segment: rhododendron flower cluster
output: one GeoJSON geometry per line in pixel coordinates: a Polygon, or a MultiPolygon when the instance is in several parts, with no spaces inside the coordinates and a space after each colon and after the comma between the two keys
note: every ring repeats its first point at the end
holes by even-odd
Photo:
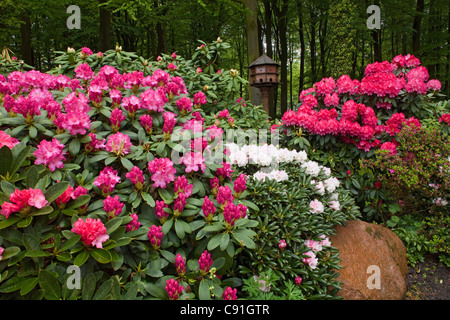
{"type": "Polygon", "coordinates": [[[169,296],[169,299],[172,300],[178,300],[181,294],[184,289],[184,286],[181,286],[176,279],[168,279],[166,282],[166,284],[165,289],[169,296]]]}
{"type": "Polygon", "coordinates": [[[119,177],[118,172],[111,167],[107,166],[101,171],[99,175],[96,179],[93,184],[99,188],[101,189],[103,196],[107,197],[106,196],[111,194],[114,189],[116,184],[120,182],[121,180],[120,175],[119,177]]]}
{"type": "Polygon", "coordinates": [[[127,232],[137,230],[141,225],[141,224],[138,220],[139,216],[135,213],[130,214],[130,215],[132,219],[126,226],[126,230],[127,232]]]}
{"type": "Polygon", "coordinates": [[[183,277],[186,273],[186,265],[185,260],[179,253],[176,255],[175,262],[175,266],[178,276],[183,277]]]}
{"type": "MultiPolygon", "coordinates": [[[[301,105],[297,111],[289,110],[282,117],[282,122],[284,126],[305,129],[312,134],[321,136],[330,135],[340,137],[344,142],[353,144],[361,150],[367,152],[374,148],[378,148],[381,144],[378,136],[385,131],[391,134],[389,123],[385,126],[380,124],[374,109],[391,109],[392,104],[390,99],[396,98],[403,93],[418,95],[425,95],[429,91],[437,91],[441,89],[441,83],[435,79],[429,80],[429,74],[427,69],[420,65],[420,60],[412,55],[394,57],[392,62],[384,61],[370,64],[366,67],[365,76],[361,81],[353,80],[347,75],[341,76],[336,83],[333,78],[325,78],[315,84],[312,88],[302,91],[299,98],[301,105]],[[356,102],[362,97],[376,97],[372,106],[356,102]],[[345,96],[341,105],[340,96],[345,96]]],[[[420,123],[417,119],[412,118],[405,120],[407,125],[414,123],[420,128],[420,123]]]]}
{"type": "Polygon", "coordinates": [[[165,204],[165,201],[161,200],[156,200],[155,203],[156,203],[155,208],[155,213],[158,218],[162,224],[165,220],[166,220],[169,214],[169,213],[164,210],[164,208],[169,208],[169,206],[165,204]]]}
{"type": "Polygon", "coordinates": [[[140,169],[136,166],[134,166],[131,170],[131,171],[125,174],[125,177],[131,181],[135,186],[137,190],[141,190],[145,181],[143,173],[141,169],[140,169]]]}
{"type": "Polygon", "coordinates": [[[124,204],[120,202],[118,194],[112,198],[109,194],[106,199],[103,200],[103,208],[105,212],[106,212],[109,219],[111,219],[121,214],[124,206],[124,204]]]}
{"type": "Polygon", "coordinates": [[[161,245],[161,241],[163,237],[163,233],[161,231],[161,226],[152,225],[149,229],[148,234],[148,238],[152,246],[155,250],[158,250],[159,249],[161,245]]]}
{"type": "Polygon", "coordinates": [[[209,274],[208,273],[213,262],[213,260],[210,253],[206,250],[203,251],[205,252],[203,252],[198,260],[200,273],[203,275],[209,274]]]}
{"type": "Polygon", "coordinates": [[[17,189],[9,195],[9,202],[4,202],[1,206],[1,214],[8,218],[13,213],[18,212],[22,215],[26,215],[30,213],[33,206],[34,208],[40,209],[47,205],[48,203],[43,193],[40,189],[36,189],[28,188],[30,189],[21,190],[17,189]]]}
{"type": "Polygon", "coordinates": [[[223,211],[223,214],[226,226],[230,229],[234,227],[235,222],[240,219],[246,217],[247,209],[246,205],[241,204],[235,205],[233,202],[229,201],[225,204],[223,211]]]}
{"type": "Polygon", "coordinates": [[[153,186],[155,188],[166,188],[167,184],[175,180],[175,176],[176,170],[173,166],[173,162],[167,158],[156,158],[148,163],[148,169],[150,173],[152,173],[151,179],[154,181],[153,186]]]}
{"type": "Polygon", "coordinates": [[[103,243],[110,238],[107,234],[107,230],[103,223],[102,223],[100,219],[87,218],[84,220],[80,217],[74,224],[71,230],[74,233],[81,235],[81,239],[85,244],[87,246],[94,246],[98,248],[103,248],[103,243]]]}
{"type": "Polygon", "coordinates": [[[224,291],[222,295],[222,299],[225,300],[237,300],[237,289],[235,288],[227,287],[224,291]]]}
{"type": "Polygon", "coordinates": [[[105,150],[113,153],[117,155],[117,156],[121,156],[125,155],[129,153],[132,146],[132,144],[129,136],[120,132],[115,133],[109,136],[105,147],[105,150]]]}
{"type": "Polygon", "coordinates": [[[15,138],[12,137],[6,133],[4,131],[0,130],[0,148],[4,146],[6,146],[10,148],[11,149],[20,142],[15,138]]]}
{"type": "Polygon", "coordinates": [[[42,140],[40,144],[37,146],[37,150],[34,153],[35,158],[36,156],[35,164],[42,164],[46,166],[53,172],[58,168],[60,169],[64,167],[63,161],[67,158],[64,157],[63,148],[65,147],[58,139],[54,138],[50,141],[42,140]]]}
{"type": "Polygon", "coordinates": [[[205,196],[204,199],[203,205],[202,206],[203,214],[206,220],[211,222],[217,209],[216,208],[214,204],[208,197],[209,196],[205,196]]]}

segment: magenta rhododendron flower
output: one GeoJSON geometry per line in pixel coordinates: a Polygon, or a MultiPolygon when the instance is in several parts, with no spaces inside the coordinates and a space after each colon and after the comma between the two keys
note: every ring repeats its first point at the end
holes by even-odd
{"type": "Polygon", "coordinates": [[[163,126],[163,132],[166,134],[171,134],[173,131],[173,129],[176,124],[176,114],[173,113],[169,111],[168,111],[163,114],[164,125],[163,126]]]}
{"type": "Polygon", "coordinates": [[[6,133],[4,131],[0,130],[0,148],[4,146],[6,146],[11,149],[16,145],[20,142],[15,138],[12,137],[6,133]]]}
{"type": "Polygon", "coordinates": [[[136,111],[140,109],[141,107],[141,101],[138,96],[133,95],[129,97],[123,97],[121,104],[122,107],[127,111],[130,116],[130,117],[134,117],[136,111]]]}
{"type": "Polygon", "coordinates": [[[169,214],[169,213],[164,210],[164,208],[168,208],[168,205],[165,204],[165,201],[161,200],[156,200],[155,203],[155,213],[159,220],[161,221],[165,221],[169,214]]]}
{"type": "Polygon", "coordinates": [[[231,180],[231,176],[234,171],[231,167],[231,164],[226,162],[223,162],[221,167],[216,170],[216,173],[221,181],[225,180],[226,178],[230,178],[231,180]]]}
{"type": "Polygon", "coordinates": [[[381,145],[380,150],[386,150],[388,151],[390,155],[396,155],[397,153],[397,148],[395,144],[391,142],[386,142],[381,145]]]}
{"type": "Polygon", "coordinates": [[[111,113],[110,121],[113,132],[116,132],[120,129],[121,123],[124,119],[125,121],[125,117],[123,114],[122,110],[118,108],[115,108],[111,113]]]}
{"type": "Polygon", "coordinates": [[[127,232],[137,230],[141,225],[141,224],[138,220],[138,215],[135,213],[129,215],[132,217],[132,221],[127,224],[126,226],[126,230],[127,232]]]}
{"type": "Polygon", "coordinates": [[[173,162],[167,158],[156,158],[148,163],[148,169],[152,175],[151,179],[154,181],[153,187],[156,188],[160,187],[162,188],[166,188],[167,184],[175,180],[175,176],[176,170],[173,166],[173,162]]]}
{"type": "Polygon", "coordinates": [[[9,195],[9,202],[4,202],[1,206],[1,214],[8,218],[11,213],[18,212],[21,214],[25,215],[29,213],[33,207],[40,209],[47,205],[48,203],[43,193],[40,189],[36,189],[28,188],[30,189],[21,190],[17,189],[9,195]]]}
{"type": "Polygon", "coordinates": [[[302,282],[302,278],[299,276],[298,275],[295,279],[295,284],[298,286],[300,286],[302,282]]]}
{"type": "Polygon", "coordinates": [[[216,208],[214,204],[208,197],[209,196],[205,196],[204,199],[203,205],[202,206],[203,214],[206,220],[211,222],[217,209],[216,208]]]}
{"type": "Polygon", "coordinates": [[[246,214],[247,208],[245,205],[241,204],[236,205],[231,201],[227,201],[226,205],[225,203],[223,214],[225,223],[227,227],[228,228],[232,228],[237,220],[242,219],[240,218],[245,218],[246,214]]]}
{"type": "Polygon", "coordinates": [[[111,167],[107,166],[101,171],[99,175],[96,179],[93,184],[99,188],[101,189],[103,195],[106,196],[110,194],[111,194],[115,187],[115,185],[121,181],[121,179],[118,175],[118,172],[111,167]]]}
{"type": "Polygon", "coordinates": [[[87,81],[93,78],[94,77],[94,73],[88,63],[84,63],[82,64],[81,64],[75,69],[75,73],[76,77],[81,79],[85,81],[87,81]]]}
{"type": "Polygon", "coordinates": [[[440,81],[435,79],[434,79],[427,81],[427,89],[430,90],[436,91],[440,91],[442,86],[440,81]]]}
{"type": "Polygon", "coordinates": [[[191,196],[193,189],[193,184],[190,184],[186,177],[183,175],[177,177],[174,183],[174,191],[175,195],[177,195],[183,193],[186,197],[186,198],[191,196]]]}
{"type": "Polygon", "coordinates": [[[143,127],[147,133],[148,134],[152,134],[153,128],[152,130],[153,123],[153,119],[150,115],[144,114],[146,115],[142,115],[139,119],[140,123],[143,127]]]}
{"type": "Polygon", "coordinates": [[[222,299],[225,300],[237,300],[237,290],[235,287],[234,289],[228,286],[224,291],[222,295],[222,299]]]}
{"type": "Polygon", "coordinates": [[[0,261],[4,258],[2,256],[5,249],[2,247],[0,247],[0,261]]]}
{"type": "Polygon", "coordinates": [[[216,199],[218,203],[222,205],[226,205],[229,201],[230,202],[232,203],[234,200],[234,198],[232,194],[232,190],[228,187],[230,186],[224,185],[226,186],[219,186],[218,188],[217,197],[216,199]]]}
{"type": "Polygon", "coordinates": [[[104,149],[105,147],[106,139],[97,139],[95,134],[91,132],[90,131],[89,136],[91,139],[91,141],[89,143],[85,144],[85,150],[88,152],[93,152],[104,149]]]}
{"type": "Polygon", "coordinates": [[[50,141],[42,140],[40,144],[37,146],[37,150],[33,153],[36,158],[35,164],[42,164],[48,167],[52,172],[56,170],[56,167],[60,169],[64,167],[64,163],[63,162],[65,159],[63,151],[64,146],[58,139],[54,138],[50,141]]]}
{"type": "Polygon", "coordinates": [[[178,276],[183,277],[186,273],[185,259],[178,253],[176,256],[175,261],[175,265],[178,276]]]}
{"type": "Polygon", "coordinates": [[[137,190],[141,190],[145,181],[144,178],[142,170],[140,169],[136,166],[134,166],[131,170],[131,171],[125,174],[126,178],[130,180],[135,186],[137,190]]]}
{"type": "Polygon", "coordinates": [[[204,162],[205,160],[202,154],[202,152],[188,152],[181,157],[179,162],[181,165],[181,163],[185,165],[185,172],[188,173],[193,171],[196,172],[200,171],[203,173],[206,168],[206,166],[204,162]]]}
{"type": "Polygon", "coordinates": [[[237,198],[238,197],[246,190],[246,179],[245,174],[240,174],[234,182],[234,189],[233,187],[234,194],[237,198]]]}
{"type": "Polygon", "coordinates": [[[202,91],[198,91],[200,92],[195,93],[193,98],[193,102],[196,107],[198,107],[207,103],[207,100],[205,95],[202,91]]]}
{"type": "Polygon", "coordinates": [[[198,261],[199,265],[200,272],[203,276],[204,275],[208,274],[210,268],[213,262],[213,258],[212,260],[211,255],[207,250],[204,250],[204,251],[201,255],[198,261]]]}
{"type": "Polygon", "coordinates": [[[180,193],[174,201],[174,216],[176,217],[180,216],[183,211],[185,207],[187,202],[186,201],[187,198],[184,193],[180,193]]]}
{"type": "Polygon", "coordinates": [[[450,125],[450,114],[444,114],[439,118],[439,122],[442,122],[447,124],[450,125]]]}
{"type": "Polygon", "coordinates": [[[165,111],[164,110],[164,106],[167,101],[165,100],[167,99],[164,93],[164,89],[162,87],[160,91],[160,89],[148,89],[142,93],[140,97],[141,97],[142,108],[144,108],[150,111],[161,112],[165,111]]]}
{"type": "Polygon", "coordinates": [[[120,132],[115,133],[109,136],[105,147],[105,150],[113,153],[117,155],[118,156],[122,156],[128,154],[130,151],[132,144],[129,136],[120,132]]]}
{"type": "Polygon", "coordinates": [[[191,112],[192,111],[193,103],[191,99],[187,97],[182,97],[176,101],[176,105],[180,111],[181,113],[181,115],[183,115],[187,112],[191,112]]]}
{"type": "Polygon", "coordinates": [[[158,226],[152,225],[149,229],[148,234],[148,238],[152,246],[155,250],[158,250],[160,248],[161,244],[161,240],[163,236],[163,234],[161,231],[162,226],[158,226]]]}
{"type": "Polygon", "coordinates": [[[166,282],[166,284],[165,289],[169,296],[169,299],[172,300],[178,300],[181,294],[184,289],[184,286],[181,286],[176,279],[168,279],[166,282]]]}
{"type": "Polygon", "coordinates": [[[115,195],[117,196],[111,197],[109,194],[106,199],[103,200],[103,208],[105,212],[106,212],[109,219],[111,219],[121,214],[124,206],[124,204],[120,202],[119,197],[119,196],[115,195]]]}
{"type": "Polygon", "coordinates": [[[87,246],[91,246],[99,248],[103,248],[103,243],[110,238],[107,234],[107,230],[103,223],[102,223],[100,219],[87,218],[84,220],[80,217],[74,224],[71,230],[74,233],[81,235],[81,239],[85,244],[87,246]]]}

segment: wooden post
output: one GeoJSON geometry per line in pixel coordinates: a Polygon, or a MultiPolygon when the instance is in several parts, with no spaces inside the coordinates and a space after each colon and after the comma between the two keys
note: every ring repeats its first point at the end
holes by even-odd
{"type": "Polygon", "coordinates": [[[262,101],[263,109],[269,116],[269,112],[270,99],[269,101],[270,95],[270,91],[271,87],[267,86],[262,86],[260,88],[262,95],[262,101]]]}

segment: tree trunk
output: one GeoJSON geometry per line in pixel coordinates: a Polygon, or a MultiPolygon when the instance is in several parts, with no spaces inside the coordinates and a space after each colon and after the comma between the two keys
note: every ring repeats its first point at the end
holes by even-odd
{"type": "MultiPolygon", "coordinates": [[[[243,2],[246,9],[246,32],[247,36],[248,56],[248,64],[250,64],[254,61],[260,56],[259,47],[258,31],[257,12],[257,0],[244,0],[243,2]]],[[[260,91],[257,87],[249,86],[248,91],[251,103],[254,105],[259,105],[261,100],[260,95],[261,97],[260,91]]]]}
{"type": "Polygon", "coordinates": [[[414,17],[413,27],[412,42],[412,50],[413,54],[417,55],[420,49],[421,29],[421,25],[422,17],[424,10],[424,0],[417,0],[416,9],[416,13],[414,17]]]}
{"type": "Polygon", "coordinates": [[[287,20],[288,0],[283,0],[280,8],[273,6],[274,12],[278,19],[278,25],[280,44],[280,90],[280,100],[281,116],[287,111],[288,85],[287,79],[288,81],[287,69],[288,61],[287,28],[287,20]]]}
{"type": "Polygon", "coordinates": [[[313,86],[316,81],[317,81],[316,68],[316,16],[313,11],[314,10],[310,9],[310,20],[311,18],[310,25],[310,52],[311,58],[310,56],[311,74],[311,79],[313,86]]]}
{"type": "MultiPolygon", "coordinates": [[[[99,49],[102,53],[110,49],[112,49],[111,36],[111,12],[108,10],[103,6],[99,6],[99,23],[100,21],[99,30],[99,38],[100,44],[99,49]]],[[[108,2],[105,0],[99,0],[99,4],[102,4],[108,2]]]]}
{"type": "MultiPolygon", "coordinates": [[[[265,27],[266,49],[266,55],[273,59],[272,33],[272,23],[273,25],[272,16],[272,11],[270,3],[270,0],[264,0],[265,27]]],[[[273,88],[270,92],[269,97],[269,115],[272,119],[276,117],[275,96],[274,92],[277,88],[273,88]]]]}
{"type": "Polygon", "coordinates": [[[34,66],[32,47],[31,38],[31,24],[30,17],[28,13],[22,13],[21,18],[22,22],[20,30],[21,32],[21,56],[23,61],[27,64],[31,66],[34,66]]]}
{"type": "Polygon", "coordinates": [[[304,87],[304,79],[305,63],[305,59],[306,51],[304,35],[303,18],[303,12],[302,3],[298,1],[297,7],[298,11],[299,29],[300,49],[301,49],[300,62],[300,66],[299,87],[299,94],[300,94],[304,87]]]}

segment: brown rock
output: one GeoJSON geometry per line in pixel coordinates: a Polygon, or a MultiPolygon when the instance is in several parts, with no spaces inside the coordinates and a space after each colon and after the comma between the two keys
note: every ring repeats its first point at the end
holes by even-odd
{"type": "Polygon", "coordinates": [[[342,288],[338,294],[346,300],[402,300],[406,292],[406,276],[408,272],[406,253],[406,249],[400,238],[390,230],[382,226],[368,223],[361,221],[348,221],[346,226],[336,226],[336,234],[330,238],[332,245],[339,249],[342,269],[338,271],[340,274],[337,280],[342,282],[342,288]]]}

